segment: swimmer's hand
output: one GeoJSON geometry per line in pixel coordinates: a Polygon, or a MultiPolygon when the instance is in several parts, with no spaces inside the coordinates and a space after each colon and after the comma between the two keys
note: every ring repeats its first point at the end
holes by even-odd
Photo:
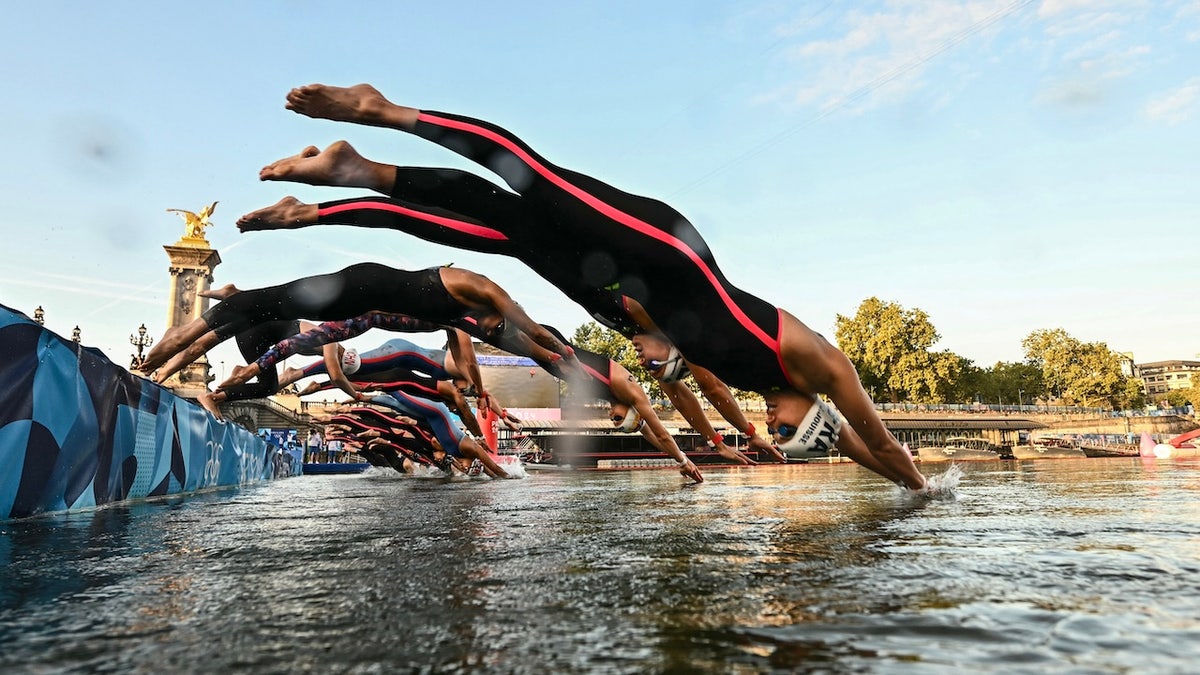
{"type": "Polygon", "coordinates": [[[756,449],[761,453],[765,453],[765,456],[770,458],[774,461],[781,463],[786,463],[787,459],[777,447],[770,441],[757,434],[748,438],[748,447],[756,449]]]}
{"type": "Polygon", "coordinates": [[[714,445],[713,449],[717,452],[719,456],[739,464],[748,465],[756,465],[759,463],[750,458],[735,447],[731,447],[723,443],[719,443],[714,445]]]}
{"type": "Polygon", "coordinates": [[[957,493],[956,489],[963,475],[962,469],[956,464],[952,464],[944,473],[928,477],[922,476],[925,485],[918,489],[905,488],[908,494],[928,499],[939,500],[953,500],[957,498],[957,493]]]}
{"type": "Polygon", "coordinates": [[[696,484],[704,482],[704,478],[694,463],[689,459],[685,459],[681,465],[680,463],[679,473],[684,476],[692,480],[696,484]]]}
{"type": "Polygon", "coordinates": [[[522,422],[519,418],[512,414],[506,409],[502,409],[501,421],[511,430],[515,432],[520,432],[522,429],[522,422]]]}

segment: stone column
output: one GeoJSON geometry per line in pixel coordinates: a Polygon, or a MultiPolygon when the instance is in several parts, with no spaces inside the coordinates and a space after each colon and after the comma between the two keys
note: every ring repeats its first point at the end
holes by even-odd
{"type": "MultiPolygon", "coordinates": [[[[220,256],[203,237],[185,237],[172,245],[163,246],[170,260],[170,302],[167,313],[167,327],[172,328],[186,324],[199,317],[209,307],[209,299],[198,295],[200,291],[209,289],[213,280],[213,270],[221,261],[220,256]]],[[[210,373],[210,365],[206,356],[202,356],[169,378],[164,384],[180,397],[193,398],[209,390],[207,386],[214,378],[210,373]]]]}

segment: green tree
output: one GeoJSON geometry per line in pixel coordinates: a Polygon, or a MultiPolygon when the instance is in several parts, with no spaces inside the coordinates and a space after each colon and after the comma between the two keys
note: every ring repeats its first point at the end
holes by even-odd
{"type": "Polygon", "coordinates": [[[1027,362],[997,362],[990,370],[990,386],[986,403],[1001,402],[1008,404],[1024,403],[1029,404],[1045,395],[1042,369],[1038,364],[1027,362]]]}
{"type": "Polygon", "coordinates": [[[984,392],[991,389],[991,372],[975,365],[973,361],[960,356],[960,373],[958,378],[951,386],[946,402],[952,403],[965,404],[973,402],[982,397],[984,392]]]}
{"type": "Polygon", "coordinates": [[[1140,378],[1126,377],[1124,386],[1119,403],[1119,407],[1124,410],[1135,410],[1145,408],[1149,402],[1149,398],[1146,394],[1144,388],[1144,384],[1140,378]]]}
{"type": "Polygon", "coordinates": [[[1035,330],[1023,340],[1022,344],[1028,361],[1041,369],[1047,392],[1069,404],[1077,405],[1121,408],[1127,397],[1127,378],[1121,371],[1119,355],[1108,348],[1104,342],[1084,343],[1071,336],[1063,329],[1035,330]]]}
{"type": "Polygon", "coordinates": [[[1200,405],[1200,388],[1192,387],[1193,388],[1171,390],[1162,395],[1161,400],[1171,407],[1184,407],[1190,402],[1194,407],[1200,405]]]}
{"type": "Polygon", "coordinates": [[[919,309],[906,310],[901,305],[871,297],[861,303],[854,318],[838,315],[836,321],[836,337],[839,347],[853,363],[866,390],[876,401],[942,402],[961,394],[960,380],[969,361],[949,351],[934,352],[929,349],[941,338],[925,312],[919,309]]]}

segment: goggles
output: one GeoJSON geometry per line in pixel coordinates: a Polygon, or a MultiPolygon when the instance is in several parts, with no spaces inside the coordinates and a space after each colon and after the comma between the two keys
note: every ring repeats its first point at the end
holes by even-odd
{"type": "Polygon", "coordinates": [[[676,347],[672,346],[666,359],[661,361],[652,359],[647,360],[646,367],[652,372],[657,372],[662,369],[662,376],[659,378],[662,383],[672,383],[684,378],[690,374],[687,365],[682,356],[676,347]]]}

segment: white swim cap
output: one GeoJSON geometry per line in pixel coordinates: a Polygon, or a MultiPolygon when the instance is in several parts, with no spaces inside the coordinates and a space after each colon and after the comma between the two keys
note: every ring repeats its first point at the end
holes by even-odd
{"type": "Polygon", "coordinates": [[[618,426],[619,430],[625,432],[634,432],[640,430],[644,423],[643,419],[634,407],[630,406],[622,421],[618,426]]]}
{"type": "Polygon", "coordinates": [[[358,371],[361,365],[361,361],[357,350],[353,348],[349,348],[344,350],[341,361],[343,373],[347,375],[351,375],[358,371]]]}
{"type": "Polygon", "coordinates": [[[842,420],[836,412],[820,399],[816,399],[803,420],[796,426],[796,430],[788,440],[777,444],[777,448],[787,456],[803,456],[813,452],[827,452],[833,449],[839,437],[842,420]]]}
{"type": "Polygon", "coordinates": [[[690,373],[686,363],[677,348],[672,345],[669,352],[666,360],[662,361],[650,360],[647,365],[652,372],[662,369],[662,376],[658,379],[664,383],[672,383],[680,380],[689,375],[690,373]]]}

